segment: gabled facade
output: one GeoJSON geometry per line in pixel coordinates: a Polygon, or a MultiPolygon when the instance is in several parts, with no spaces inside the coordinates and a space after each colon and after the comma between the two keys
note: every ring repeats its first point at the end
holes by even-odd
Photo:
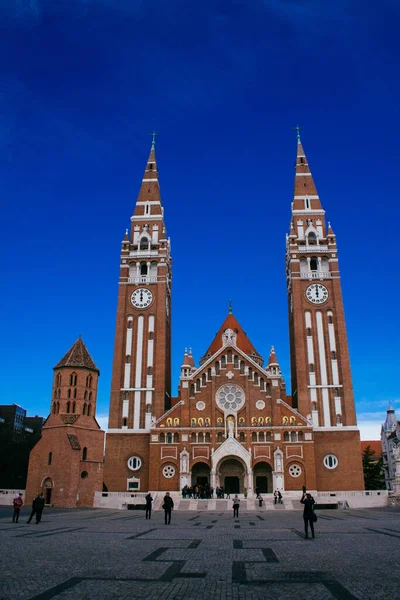
{"type": "Polygon", "coordinates": [[[177,490],[194,484],[227,487],[233,492],[271,492],[275,489],[299,491],[304,484],[308,489],[329,490],[363,489],[359,434],[357,429],[335,236],[330,226],[326,226],[324,213],[301,142],[298,138],[295,187],[286,257],[291,355],[292,395],[288,396],[273,346],[266,364],[230,310],[217,334],[197,367],[190,350],[183,355],[178,398],[171,398],[170,344],[171,340],[171,267],[170,244],[167,239],[153,142],[133,216],[131,231],[122,241],[120,278],[110,410],[105,469],[105,484],[109,491],[177,490]]]}

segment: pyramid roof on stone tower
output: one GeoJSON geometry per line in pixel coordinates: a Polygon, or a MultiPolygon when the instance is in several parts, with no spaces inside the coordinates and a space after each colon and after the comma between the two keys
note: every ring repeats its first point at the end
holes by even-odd
{"type": "Polygon", "coordinates": [[[223,347],[223,334],[226,329],[232,329],[236,335],[236,346],[246,354],[250,356],[254,355],[261,358],[261,356],[257,351],[247,336],[243,329],[230,309],[229,313],[222,324],[215,337],[202,359],[206,359],[209,354],[211,356],[223,347]]]}
{"type": "Polygon", "coordinates": [[[294,198],[294,209],[300,210],[304,208],[304,202],[303,198],[306,196],[311,198],[311,210],[322,210],[322,206],[318,194],[303,146],[300,139],[300,135],[298,133],[297,140],[297,151],[295,173],[294,198]]]}
{"type": "Polygon", "coordinates": [[[82,339],[80,336],[64,356],[57,364],[54,368],[55,369],[63,367],[79,367],[88,369],[93,370],[99,372],[98,368],[95,364],[82,339]]]}

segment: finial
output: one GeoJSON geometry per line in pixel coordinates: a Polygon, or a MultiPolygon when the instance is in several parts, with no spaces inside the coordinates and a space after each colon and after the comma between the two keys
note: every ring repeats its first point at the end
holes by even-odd
{"type": "Polygon", "coordinates": [[[154,131],[150,134],[152,137],[152,141],[151,150],[154,150],[155,148],[155,138],[158,134],[154,131]]]}
{"type": "Polygon", "coordinates": [[[300,130],[301,128],[298,124],[297,126],[292,129],[295,129],[297,132],[297,139],[299,143],[300,141],[300,130]]]}
{"type": "Polygon", "coordinates": [[[128,229],[126,228],[125,236],[126,235],[127,237],[128,233],[128,229]]]}
{"type": "Polygon", "coordinates": [[[232,305],[232,299],[229,299],[229,306],[228,310],[229,314],[232,314],[233,310],[232,305]]]}
{"type": "Polygon", "coordinates": [[[79,339],[82,339],[82,335],[80,333],[78,336],[79,339]]]}
{"type": "Polygon", "coordinates": [[[186,355],[188,350],[186,346],[185,349],[185,355],[186,355]]]}
{"type": "Polygon", "coordinates": [[[274,346],[272,345],[270,350],[270,354],[274,353],[274,346]]]}
{"type": "Polygon", "coordinates": [[[189,354],[192,355],[192,349],[190,346],[189,350],[189,354]]]}

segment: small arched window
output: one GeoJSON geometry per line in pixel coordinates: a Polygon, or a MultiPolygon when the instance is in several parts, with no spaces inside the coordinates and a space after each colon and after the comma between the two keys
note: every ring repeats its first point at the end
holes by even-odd
{"type": "Polygon", "coordinates": [[[73,396],[75,400],[77,396],[77,388],[74,388],[74,391],[73,396]]]}
{"type": "Polygon", "coordinates": [[[53,402],[53,411],[52,409],[53,414],[56,414],[56,404],[57,403],[53,402]]]}
{"type": "Polygon", "coordinates": [[[217,441],[218,443],[222,443],[223,439],[223,437],[222,432],[218,432],[217,437],[217,441]]]}
{"type": "Polygon", "coordinates": [[[210,433],[208,431],[205,435],[205,441],[206,443],[210,443],[211,439],[210,437],[210,433]]]}
{"type": "Polygon", "coordinates": [[[314,372],[314,364],[310,364],[309,367],[309,372],[312,373],[314,372]]]}
{"type": "Polygon", "coordinates": [[[76,407],[76,403],[75,400],[72,404],[72,412],[74,415],[76,407]]]}
{"type": "Polygon", "coordinates": [[[51,465],[52,463],[52,452],[49,452],[48,457],[48,465],[51,465]]]}
{"type": "Polygon", "coordinates": [[[130,329],[132,329],[132,320],[129,320],[127,324],[127,328],[130,329]]]}
{"type": "Polygon", "coordinates": [[[331,353],[331,358],[332,360],[336,360],[336,353],[337,352],[333,351],[331,353]]]}
{"type": "Polygon", "coordinates": [[[310,270],[313,271],[318,271],[318,262],[317,258],[313,257],[310,261],[310,270]]]}
{"type": "Polygon", "coordinates": [[[71,396],[71,389],[68,389],[67,397],[70,398],[71,396]]]}
{"type": "Polygon", "coordinates": [[[265,391],[265,383],[264,378],[261,377],[260,380],[260,387],[261,391],[265,391]]]}
{"type": "Polygon", "coordinates": [[[224,354],[221,358],[221,368],[225,368],[226,366],[226,357],[224,354]]]}
{"type": "Polygon", "coordinates": [[[268,382],[266,385],[266,392],[267,396],[270,396],[271,394],[270,384],[268,382]]]}
{"type": "Polygon", "coordinates": [[[332,315],[329,315],[328,318],[328,322],[329,324],[333,324],[333,319],[332,315]]]}
{"type": "Polygon", "coordinates": [[[191,439],[192,443],[195,443],[197,439],[196,437],[196,433],[194,431],[191,435],[191,439]]]}
{"type": "Polygon", "coordinates": [[[245,442],[245,434],[244,432],[240,432],[239,441],[241,442],[245,442]]]}
{"type": "Polygon", "coordinates": [[[257,434],[256,432],[252,432],[252,442],[257,442],[257,434]]]}
{"type": "Polygon", "coordinates": [[[202,375],[202,385],[205,386],[207,382],[206,375],[204,372],[202,375]]]}
{"type": "Polygon", "coordinates": [[[295,442],[297,441],[297,437],[296,432],[294,432],[292,431],[290,435],[290,440],[291,442],[295,442]]]}
{"type": "MultiPolygon", "coordinates": [[[[124,417],[122,423],[123,427],[127,427],[127,419],[128,418],[124,417]]],[[[88,409],[88,413],[89,415],[89,411],[88,409]]]]}
{"type": "Polygon", "coordinates": [[[289,432],[284,432],[284,442],[289,442],[289,432]]]}
{"type": "Polygon", "coordinates": [[[179,433],[174,433],[174,443],[179,443],[179,433]]]}
{"type": "Polygon", "coordinates": [[[59,414],[60,406],[60,402],[57,402],[57,414],[59,414]]]}
{"type": "Polygon", "coordinates": [[[85,402],[84,401],[82,413],[84,415],[86,415],[87,409],[87,403],[85,402]]]}
{"type": "Polygon", "coordinates": [[[89,398],[88,396],[89,402],[90,402],[92,398],[92,392],[89,392],[89,398]]]}
{"type": "Polygon", "coordinates": [[[259,377],[258,373],[254,373],[254,382],[257,386],[259,381],[259,377]]]}
{"type": "Polygon", "coordinates": [[[88,406],[87,415],[90,416],[91,414],[91,404],[88,404],[88,406]]]}
{"type": "Polygon", "coordinates": [[[172,433],[167,433],[167,442],[168,444],[172,444],[173,439],[172,437],[172,433]]]}
{"type": "Polygon", "coordinates": [[[195,388],[194,384],[191,384],[190,387],[190,395],[192,398],[195,394],[195,388]]]}
{"type": "Polygon", "coordinates": [[[265,441],[265,437],[264,432],[259,432],[259,440],[260,442],[264,442],[265,441]]]}
{"type": "Polygon", "coordinates": [[[271,434],[270,432],[266,432],[265,437],[265,441],[268,442],[272,440],[271,434]]]}
{"type": "Polygon", "coordinates": [[[311,231],[308,235],[308,245],[316,245],[317,243],[317,238],[315,233],[311,231]]]}
{"type": "Polygon", "coordinates": [[[66,413],[69,414],[70,412],[70,402],[69,400],[66,404],[66,413]]]}
{"type": "Polygon", "coordinates": [[[248,372],[248,378],[250,381],[253,377],[253,371],[252,367],[249,367],[248,372]]]}
{"type": "Polygon", "coordinates": [[[199,432],[198,437],[198,441],[202,443],[204,442],[204,434],[201,432],[199,432]]]}
{"type": "Polygon", "coordinates": [[[245,370],[245,365],[243,361],[241,361],[240,364],[240,374],[244,374],[245,370]]]}
{"type": "Polygon", "coordinates": [[[84,400],[88,399],[87,398],[87,390],[85,390],[84,395],[84,400]]]}
{"type": "Polygon", "coordinates": [[[148,367],[147,371],[147,375],[151,376],[153,373],[153,369],[150,365],[150,367],[148,367]]]}
{"type": "Polygon", "coordinates": [[[341,425],[342,423],[341,415],[337,414],[339,415],[336,415],[336,423],[337,425],[341,425]]]}
{"type": "Polygon", "coordinates": [[[197,379],[196,382],[196,391],[200,391],[201,387],[201,383],[200,379],[197,379]]]}
{"type": "Polygon", "coordinates": [[[334,392],[335,396],[335,397],[339,397],[340,396],[339,389],[340,388],[335,388],[334,392]]]}
{"type": "Polygon", "coordinates": [[[232,350],[230,349],[228,349],[227,354],[227,362],[231,363],[232,361],[232,350]]]}
{"type": "Polygon", "coordinates": [[[87,460],[87,447],[84,447],[82,453],[82,460],[85,461],[87,460]]]}
{"type": "Polygon", "coordinates": [[[142,237],[140,241],[140,250],[148,250],[149,246],[149,242],[147,237],[142,237]]]}
{"type": "Polygon", "coordinates": [[[237,355],[234,355],[234,368],[239,368],[239,359],[237,355]]]}
{"type": "Polygon", "coordinates": [[[160,435],[160,441],[161,443],[165,443],[165,433],[162,432],[160,435]]]}
{"type": "Polygon", "coordinates": [[[208,382],[209,381],[211,381],[212,377],[212,373],[211,368],[208,368],[207,373],[208,382]]]}
{"type": "Polygon", "coordinates": [[[125,363],[128,364],[130,363],[131,357],[130,355],[126,355],[125,359],[125,363]]]}
{"type": "Polygon", "coordinates": [[[219,375],[220,373],[220,363],[217,361],[215,364],[215,369],[216,375],[219,375]]]}
{"type": "Polygon", "coordinates": [[[147,276],[148,272],[148,268],[146,263],[142,262],[141,264],[140,262],[140,275],[143,276],[147,276]]]}
{"type": "Polygon", "coordinates": [[[298,434],[298,441],[304,441],[304,433],[301,431],[299,431],[298,434]]]}

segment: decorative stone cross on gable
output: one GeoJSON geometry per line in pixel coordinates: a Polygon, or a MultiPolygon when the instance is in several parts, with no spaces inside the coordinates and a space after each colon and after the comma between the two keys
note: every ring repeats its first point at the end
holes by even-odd
{"type": "Polygon", "coordinates": [[[236,345],[237,337],[237,336],[234,330],[230,328],[228,328],[223,332],[222,339],[224,345],[228,344],[232,344],[236,345]]]}

